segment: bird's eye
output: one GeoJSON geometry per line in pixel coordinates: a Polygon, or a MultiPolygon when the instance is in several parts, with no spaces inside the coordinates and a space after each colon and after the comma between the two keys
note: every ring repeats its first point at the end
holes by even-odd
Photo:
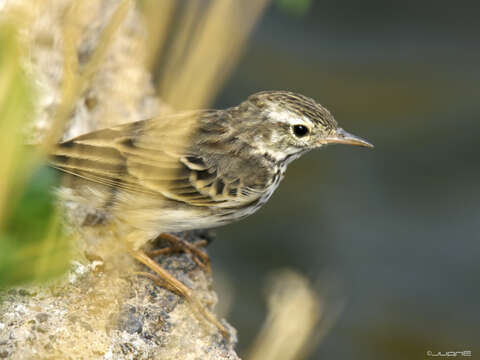
{"type": "Polygon", "coordinates": [[[302,125],[294,125],[293,127],[293,131],[296,136],[299,137],[303,137],[308,134],[309,130],[310,129],[306,126],[302,125]]]}

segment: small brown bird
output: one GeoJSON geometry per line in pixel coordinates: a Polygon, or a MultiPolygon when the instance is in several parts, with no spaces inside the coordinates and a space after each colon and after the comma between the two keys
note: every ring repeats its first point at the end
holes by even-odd
{"type": "MultiPolygon", "coordinates": [[[[89,133],[59,144],[52,153],[52,166],[72,176],[70,186],[79,197],[104,215],[105,219],[118,225],[135,257],[166,279],[180,293],[195,302],[187,287],[172,277],[139,249],[142,245],[164,233],[215,227],[239,220],[254,213],[268,200],[284,176],[288,164],[306,152],[333,143],[373,147],[369,142],[348,133],[338,126],[330,112],[310,98],[287,91],[265,91],[253,95],[237,106],[223,110],[202,110],[139,121],[89,133]]],[[[177,239],[164,235],[170,241],[180,241],[188,250],[205,259],[204,253],[177,239]]]]}

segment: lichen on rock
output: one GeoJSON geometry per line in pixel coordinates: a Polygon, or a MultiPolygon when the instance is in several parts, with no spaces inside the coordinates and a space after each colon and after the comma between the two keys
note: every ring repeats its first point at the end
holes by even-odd
{"type": "MultiPolygon", "coordinates": [[[[236,341],[234,329],[226,325],[231,335],[229,340],[224,339],[217,329],[200,318],[185,299],[157,285],[149,278],[106,266],[95,265],[86,259],[75,264],[65,277],[48,284],[8,289],[1,291],[0,316],[0,356],[16,359],[34,358],[115,359],[238,359],[233,348],[236,341]]],[[[218,300],[212,288],[212,279],[209,273],[197,267],[188,254],[174,254],[159,259],[160,264],[178,278],[190,286],[204,306],[212,309],[218,300]]],[[[146,271],[136,264],[138,271],[146,271]]]]}

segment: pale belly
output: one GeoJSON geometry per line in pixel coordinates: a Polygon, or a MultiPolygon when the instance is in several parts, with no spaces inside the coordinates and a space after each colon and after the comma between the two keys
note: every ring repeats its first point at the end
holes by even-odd
{"type": "MultiPolygon", "coordinates": [[[[115,200],[111,206],[102,209],[101,205],[109,202],[102,196],[108,192],[96,192],[94,187],[88,187],[88,196],[81,196],[82,200],[93,199],[97,201],[87,201],[86,206],[103,211],[109,223],[117,224],[117,235],[125,239],[135,248],[139,248],[148,241],[153,239],[163,232],[174,232],[219,227],[242,219],[254,213],[268,201],[283,177],[283,173],[275,177],[269,187],[256,199],[250,199],[247,203],[243,204],[238,201],[234,201],[221,207],[209,206],[195,206],[169,200],[156,198],[146,194],[136,194],[117,190],[115,200]]],[[[78,196],[71,199],[78,201],[78,196]]]]}

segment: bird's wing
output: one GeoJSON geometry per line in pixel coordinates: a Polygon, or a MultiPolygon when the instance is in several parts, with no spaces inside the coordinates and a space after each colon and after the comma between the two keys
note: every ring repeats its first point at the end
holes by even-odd
{"type": "Polygon", "coordinates": [[[94,182],[130,192],[145,193],[154,196],[160,196],[198,206],[208,206],[213,205],[232,206],[259,198],[259,192],[252,188],[244,186],[241,178],[233,178],[227,174],[219,174],[215,163],[210,161],[190,146],[200,117],[203,121],[210,116],[218,116],[216,111],[212,110],[138,121],[89,133],[59,144],[52,153],[50,165],[66,173],[94,182]]]}

